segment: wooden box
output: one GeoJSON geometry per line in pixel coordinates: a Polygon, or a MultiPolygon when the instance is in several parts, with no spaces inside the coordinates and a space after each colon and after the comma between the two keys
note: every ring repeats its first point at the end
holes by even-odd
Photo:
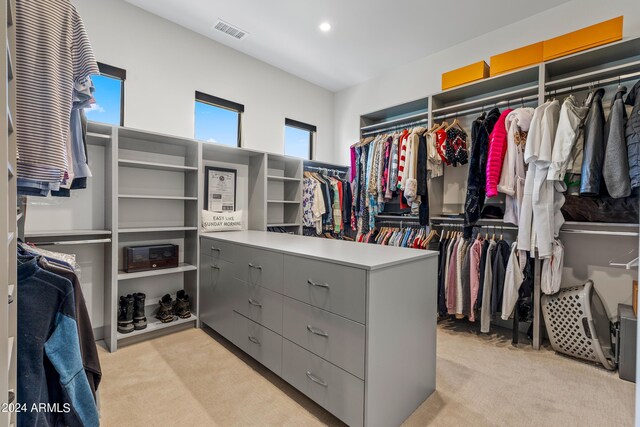
{"type": "Polygon", "coordinates": [[[490,71],[489,65],[484,61],[480,61],[451,71],[442,74],[442,89],[444,90],[489,77],[490,71]]]}
{"type": "Polygon", "coordinates": [[[544,61],[550,60],[613,42],[621,40],[623,31],[623,16],[617,17],[558,37],[544,41],[544,61]]]}
{"type": "Polygon", "coordinates": [[[496,55],[490,57],[490,75],[494,76],[512,71],[521,68],[537,64],[543,61],[543,42],[540,42],[496,55]]]}

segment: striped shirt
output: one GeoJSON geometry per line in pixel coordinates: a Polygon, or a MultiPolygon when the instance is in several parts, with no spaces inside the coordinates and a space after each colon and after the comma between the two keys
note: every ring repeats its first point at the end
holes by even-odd
{"type": "Polygon", "coordinates": [[[70,129],[70,118],[74,83],[81,83],[93,74],[100,74],[90,43],[80,16],[69,0],[16,0],[16,130],[19,158],[17,166],[18,177],[45,182],[60,182],[70,167],[67,160],[67,145],[70,129]]]}

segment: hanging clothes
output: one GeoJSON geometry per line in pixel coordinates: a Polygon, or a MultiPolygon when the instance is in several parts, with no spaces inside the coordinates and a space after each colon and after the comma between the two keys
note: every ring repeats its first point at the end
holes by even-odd
{"type": "Polygon", "coordinates": [[[585,131],[584,154],[582,165],[582,171],[580,193],[581,197],[595,197],[599,196],[601,190],[600,186],[602,179],[602,170],[604,159],[604,129],[605,121],[602,100],[605,90],[601,88],[596,90],[590,94],[586,103],[589,107],[589,111],[585,123],[585,131]]]}
{"type": "Polygon", "coordinates": [[[620,86],[617,91],[612,102],[609,117],[606,124],[604,133],[606,139],[602,173],[608,194],[614,198],[619,198],[628,197],[631,193],[631,187],[627,146],[625,136],[625,129],[627,118],[623,97],[627,90],[625,86],[620,86]]]}
{"type": "Polygon", "coordinates": [[[629,92],[626,99],[625,104],[633,107],[626,125],[625,135],[627,144],[629,168],[631,187],[633,189],[640,187],[640,81],[638,81],[629,92]]]}
{"type": "MultiPolygon", "coordinates": [[[[524,192],[524,187],[526,175],[526,170],[524,160],[524,154],[528,132],[534,112],[534,108],[523,107],[512,111],[508,114],[505,120],[505,125],[507,132],[506,154],[504,158],[500,179],[497,188],[500,192],[506,195],[505,202],[504,222],[518,225],[524,192]]],[[[489,171],[489,165],[486,170],[489,171]]]]}
{"type": "Polygon", "coordinates": [[[517,242],[514,242],[511,246],[511,250],[506,271],[504,287],[504,293],[502,301],[501,318],[504,320],[508,320],[511,316],[518,300],[520,287],[523,283],[524,279],[524,270],[528,261],[528,257],[525,251],[517,250],[517,242]]]}
{"type": "MultiPolygon", "coordinates": [[[[488,156],[486,166],[486,197],[495,197],[498,193],[498,185],[502,172],[505,156],[508,147],[507,132],[508,128],[505,123],[507,116],[514,110],[506,109],[500,115],[489,136],[488,145],[488,156]]],[[[472,149],[472,160],[473,158],[473,147],[472,149]]]]}
{"type": "Polygon", "coordinates": [[[482,116],[475,120],[472,126],[472,139],[471,156],[467,181],[467,189],[464,209],[465,215],[465,236],[470,238],[472,228],[480,218],[481,213],[484,206],[486,187],[486,174],[489,137],[493,130],[501,115],[499,109],[493,108],[486,117],[482,116]]]}
{"type": "MultiPolygon", "coordinates": [[[[480,301],[481,311],[481,324],[480,331],[487,334],[490,330],[491,312],[491,305],[493,285],[493,261],[495,257],[495,251],[498,243],[491,239],[486,247],[486,252],[483,255],[485,262],[482,278],[482,300],[480,301]]],[[[483,251],[485,248],[483,245],[483,251]]]]}

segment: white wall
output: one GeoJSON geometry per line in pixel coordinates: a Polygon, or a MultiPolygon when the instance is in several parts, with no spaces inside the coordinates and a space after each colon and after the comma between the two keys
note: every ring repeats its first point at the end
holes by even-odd
{"type": "Polygon", "coordinates": [[[333,138],[333,93],[140,9],[120,0],[73,0],[83,19],[98,61],[125,69],[127,73],[125,92],[125,126],[185,137],[194,137],[194,98],[196,90],[243,104],[245,108],[243,119],[243,143],[245,147],[283,154],[284,148],[284,117],[317,125],[316,160],[331,161],[334,149],[333,138]]]}
{"type": "MultiPolygon", "coordinates": [[[[349,160],[349,146],[359,139],[359,119],[361,115],[428,96],[441,91],[441,73],[481,60],[489,61],[490,56],[553,37],[624,14],[624,38],[640,36],[640,2],[636,0],[574,0],[554,8],[424,58],[417,59],[409,64],[396,66],[393,71],[357,86],[336,93],[334,115],[336,152],[333,161],[346,164],[349,160]]],[[[425,43],[437,43],[437,40],[425,40],[425,43]]],[[[389,61],[398,61],[390,56],[389,61]]]]}

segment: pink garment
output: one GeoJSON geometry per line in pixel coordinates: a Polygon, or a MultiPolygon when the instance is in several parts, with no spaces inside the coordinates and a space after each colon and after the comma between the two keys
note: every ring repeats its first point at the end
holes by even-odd
{"type": "Polygon", "coordinates": [[[479,267],[483,243],[483,239],[476,239],[473,244],[470,251],[470,279],[471,301],[471,310],[469,318],[470,321],[475,321],[475,312],[474,308],[477,302],[479,289],[480,277],[480,269],[479,267]]]}
{"type": "Polygon", "coordinates": [[[454,244],[452,252],[451,257],[449,268],[448,281],[447,296],[446,300],[447,304],[447,310],[449,314],[456,314],[457,281],[457,249],[462,240],[459,238],[454,244]]]}
{"type": "Polygon", "coordinates": [[[356,170],[356,153],[355,146],[351,146],[350,149],[351,166],[350,171],[351,178],[350,181],[353,182],[355,178],[356,170]]]}
{"type": "Polygon", "coordinates": [[[507,147],[507,131],[505,123],[506,117],[513,109],[507,109],[502,112],[489,137],[489,143],[487,164],[486,173],[486,197],[495,197],[498,193],[497,188],[501,175],[503,163],[507,147]]]}

